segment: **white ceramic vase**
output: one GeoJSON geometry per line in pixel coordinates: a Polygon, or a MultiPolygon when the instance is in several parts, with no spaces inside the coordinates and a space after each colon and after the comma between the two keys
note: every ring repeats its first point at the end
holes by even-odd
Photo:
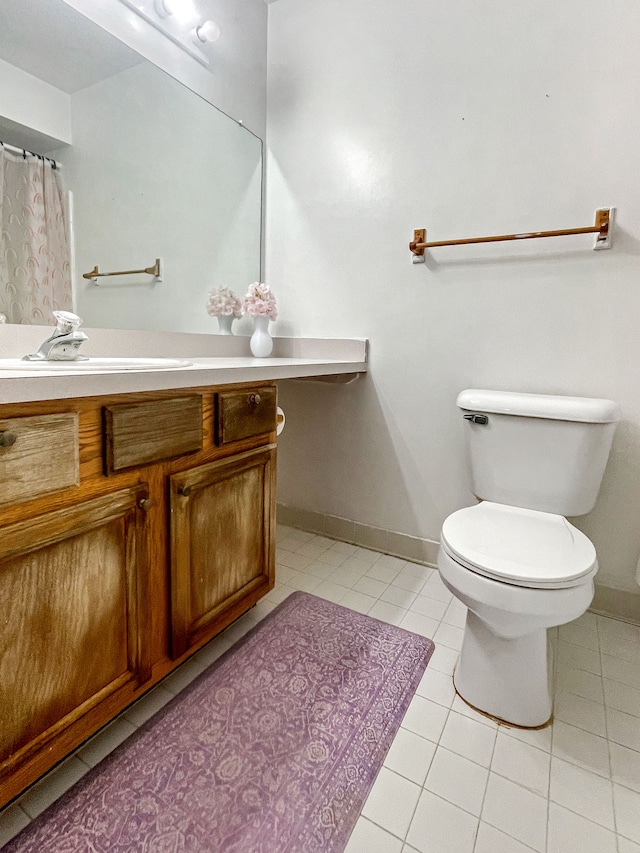
{"type": "Polygon", "coordinates": [[[233,335],[232,326],[233,320],[235,319],[233,313],[228,315],[217,315],[218,324],[219,328],[218,334],[223,335],[233,335]]]}
{"type": "Polygon", "coordinates": [[[273,347],[273,342],[268,330],[270,318],[265,315],[257,315],[254,317],[255,329],[250,339],[250,347],[252,355],[259,358],[263,357],[267,357],[271,354],[273,347]]]}

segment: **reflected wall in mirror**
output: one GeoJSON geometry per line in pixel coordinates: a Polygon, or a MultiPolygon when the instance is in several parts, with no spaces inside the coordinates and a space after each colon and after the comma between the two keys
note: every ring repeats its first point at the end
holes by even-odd
{"type": "Polygon", "coordinates": [[[0,140],[56,159],[69,194],[74,306],[87,326],[193,332],[216,331],[215,320],[205,312],[208,290],[225,284],[242,296],[250,282],[260,279],[262,142],[250,132],[60,0],[31,1],[27,17],[22,0],[2,0],[0,7],[0,140]],[[97,285],[82,275],[98,265],[101,272],[140,269],[154,265],[156,258],[163,258],[162,282],[147,274],[99,278],[97,285]]]}

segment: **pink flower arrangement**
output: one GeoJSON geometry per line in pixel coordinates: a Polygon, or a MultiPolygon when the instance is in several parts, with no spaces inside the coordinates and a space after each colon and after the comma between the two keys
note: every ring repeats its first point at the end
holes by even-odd
{"type": "Polygon", "coordinates": [[[210,316],[229,315],[239,319],[243,314],[241,301],[233,291],[226,287],[219,287],[218,289],[210,291],[207,306],[207,310],[210,316]]]}
{"type": "Polygon", "coordinates": [[[244,309],[245,313],[251,316],[266,316],[275,321],[278,315],[276,300],[274,295],[269,286],[263,283],[255,282],[249,286],[247,293],[244,298],[244,309]]]}

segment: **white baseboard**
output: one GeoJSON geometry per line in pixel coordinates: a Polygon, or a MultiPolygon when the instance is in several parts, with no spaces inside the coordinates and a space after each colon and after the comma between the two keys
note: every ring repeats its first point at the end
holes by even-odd
{"type": "MultiPolygon", "coordinates": [[[[328,514],[294,508],[278,503],[277,510],[278,523],[311,532],[432,567],[437,567],[438,541],[416,537],[357,522],[328,514]]],[[[640,625],[640,593],[617,589],[596,583],[595,597],[590,608],[592,612],[640,625]]]]}
{"type": "Polygon", "coordinates": [[[278,523],[326,536],[335,539],[414,562],[435,567],[439,543],[433,540],[416,537],[364,524],[328,514],[298,509],[278,503],[277,510],[278,523]]]}
{"type": "Polygon", "coordinates": [[[595,597],[590,608],[592,612],[611,617],[640,626],[640,589],[638,593],[627,590],[621,590],[596,583],[595,597]]]}

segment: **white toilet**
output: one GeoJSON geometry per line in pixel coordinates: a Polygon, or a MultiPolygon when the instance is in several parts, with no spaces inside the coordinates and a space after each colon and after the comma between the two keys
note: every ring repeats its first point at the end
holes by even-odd
{"type": "Polygon", "coordinates": [[[450,591],[468,608],[462,650],[454,675],[455,689],[468,704],[498,719],[523,727],[539,727],[549,722],[553,713],[546,629],[572,621],[588,609],[594,594],[593,578],[598,568],[595,550],[590,540],[563,517],[587,514],[595,504],[619,415],[618,406],[609,400],[468,389],[459,394],[457,404],[464,414],[474,493],[482,502],[452,513],[443,524],[438,561],[441,578],[450,591]]]}

